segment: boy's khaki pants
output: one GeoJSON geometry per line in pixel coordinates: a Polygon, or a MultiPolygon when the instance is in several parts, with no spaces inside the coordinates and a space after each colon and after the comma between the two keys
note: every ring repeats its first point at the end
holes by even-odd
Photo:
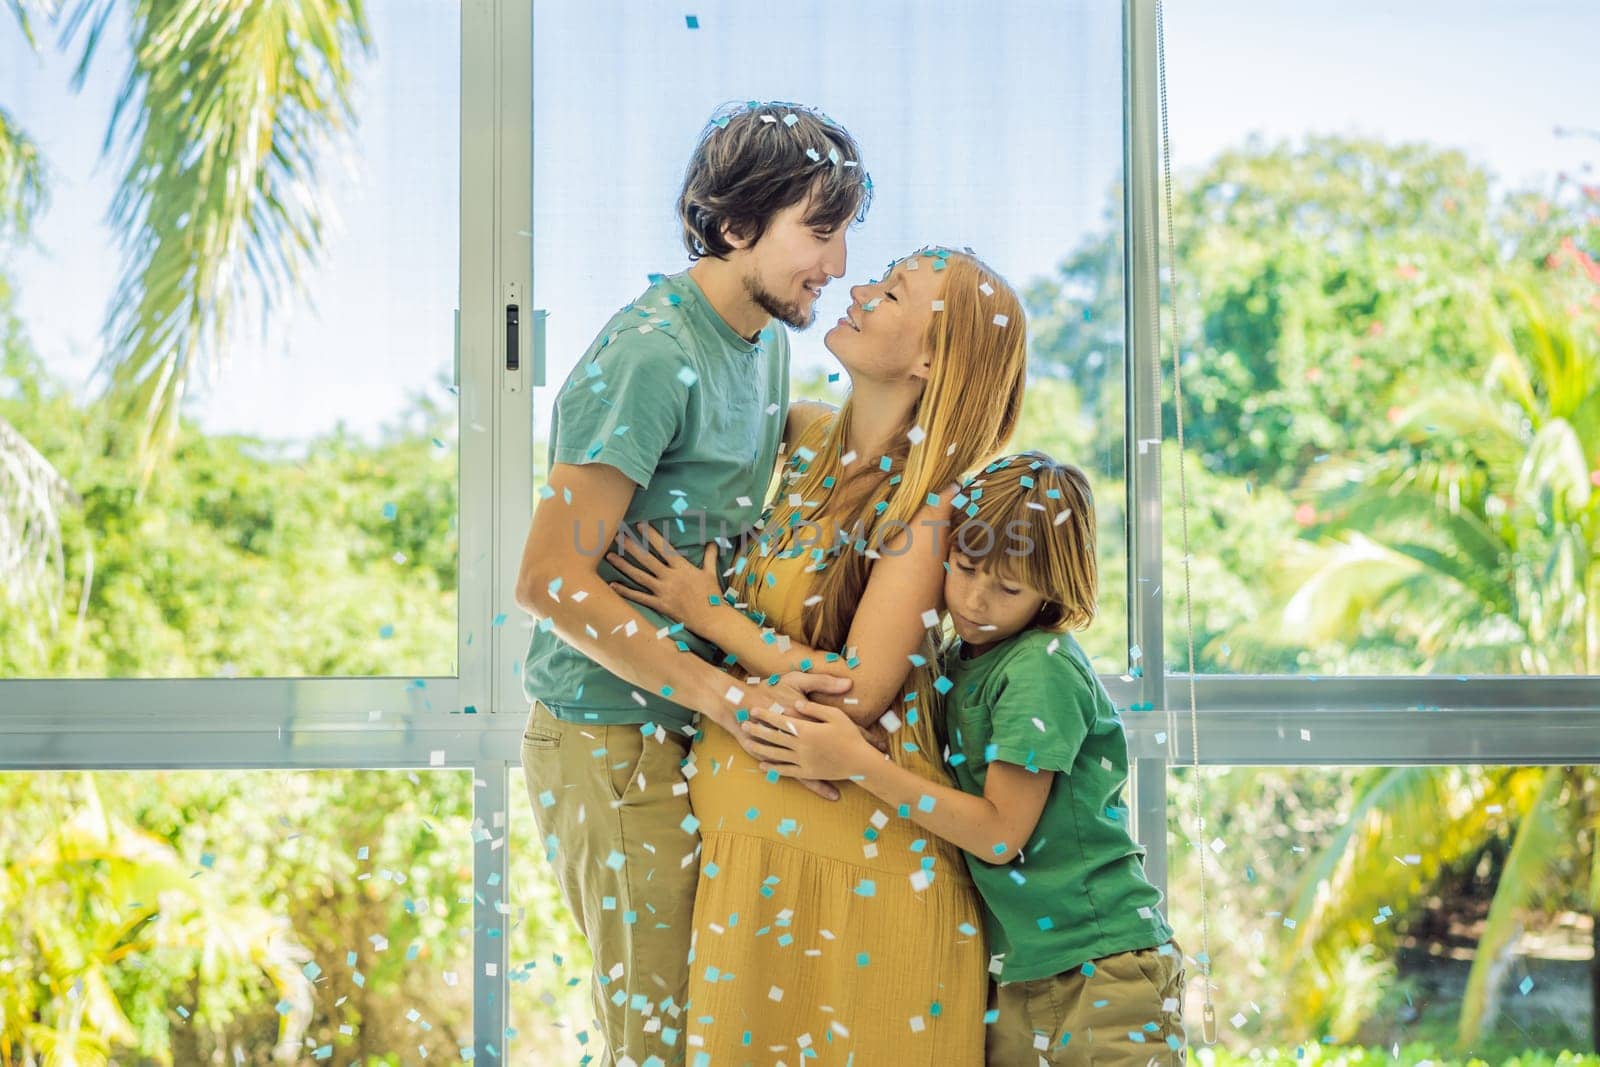
{"type": "Polygon", "coordinates": [[[692,823],[683,765],[690,739],[672,730],[659,730],[647,738],[638,725],[606,725],[563,722],[535,701],[524,734],[521,754],[525,778],[543,849],[551,861],[564,896],[594,955],[594,1007],[607,1050],[595,1062],[604,1067],[663,1067],[684,1064],[683,1014],[700,838],[692,823]]]}
{"type": "Polygon", "coordinates": [[[1186,1032],[1181,1017],[1184,980],[1182,954],[1176,942],[1169,942],[1165,953],[1155,948],[1117,954],[1094,961],[1089,975],[1081,967],[1052,977],[1006,984],[991,984],[989,1008],[1000,1014],[989,1026],[986,1058],[990,1067],[1138,1067],[1184,1064],[1186,1032]]]}

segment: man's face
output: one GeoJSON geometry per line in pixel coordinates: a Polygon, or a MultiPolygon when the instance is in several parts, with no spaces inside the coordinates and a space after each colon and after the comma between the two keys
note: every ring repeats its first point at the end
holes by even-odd
{"type": "Polygon", "coordinates": [[[758,242],[741,250],[744,258],[743,285],[747,296],[767,313],[794,328],[803,330],[814,322],[816,302],[828,280],[842,276],[847,266],[846,226],[827,231],[806,223],[810,197],[775,214],[758,242]]]}

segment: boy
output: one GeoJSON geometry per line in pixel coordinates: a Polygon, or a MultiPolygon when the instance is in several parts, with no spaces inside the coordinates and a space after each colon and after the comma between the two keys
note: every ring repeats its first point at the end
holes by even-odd
{"type": "Polygon", "coordinates": [[[987,1059],[992,1066],[1183,1063],[1185,1034],[1181,1018],[1183,956],[1159,910],[1160,893],[1142,874],[1143,850],[1127,830],[1127,750],[1122,726],[1084,651],[1067,631],[1087,627],[1098,604],[1094,513],[1089,483],[1081,471],[1035,452],[992,463],[957,496],[944,593],[956,639],[946,653],[948,763],[960,790],[945,789],[910,774],[861,742],[853,724],[830,706],[804,702],[798,716],[762,710],[746,726],[766,767],[791,776],[852,779],[915,823],[962,847],[983,904],[995,983],[991,986],[987,1059]]]}

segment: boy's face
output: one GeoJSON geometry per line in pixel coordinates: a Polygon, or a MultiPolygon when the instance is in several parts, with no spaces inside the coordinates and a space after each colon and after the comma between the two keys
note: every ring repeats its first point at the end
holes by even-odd
{"type": "Polygon", "coordinates": [[[815,304],[825,284],[845,273],[847,254],[845,225],[830,231],[815,228],[805,222],[811,204],[809,197],[775,214],[757,243],[740,247],[736,253],[742,260],[743,283],[746,295],[765,312],[796,329],[805,329],[815,320],[815,304]]]}
{"type": "Polygon", "coordinates": [[[1011,578],[998,575],[996,567],[980,568],[981,562],[953,547],[947,559],[948,567],[945,579],[945,596],[957,636],[976,653],[984,650],[1019,633],[1030,625],[1047,602],[1047,598],[1037,590],[1011,578]]]}

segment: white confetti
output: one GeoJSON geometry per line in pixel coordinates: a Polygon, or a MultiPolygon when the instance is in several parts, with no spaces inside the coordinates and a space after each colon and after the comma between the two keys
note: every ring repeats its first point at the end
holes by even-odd
{"type": "Polygon", "coordinates": [[[1003,327],[1007,325],[1009,321],[1008,316],[1003,314],[996,314],[993,319],[994,326],[1003,327]]]}

